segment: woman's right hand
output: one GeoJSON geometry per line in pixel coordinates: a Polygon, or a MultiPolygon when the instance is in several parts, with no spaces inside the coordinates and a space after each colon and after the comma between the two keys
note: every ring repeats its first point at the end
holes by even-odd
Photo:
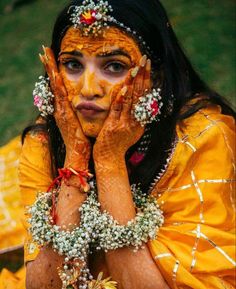
{"type": "Polygon", "coordinates": [[[84,134],[78,119],[71,106],[69,101],[66,89],[64,85],[63,80],[58,70],[53,51],[47,47],[43,47],[44,51],[44,55],[40,55],[40,59],[44,65],[46,71],[49,77],[51,89],[54,95],[54,108],[55,110],[54,115],[57,125],[59,128],[66,147],[66,158],[64,166],[67,167],[71,167],[78,170],[86,170],[88,167],[88,163],[90,158],[91,150],[91,145],[88,139],[84,134]]]}

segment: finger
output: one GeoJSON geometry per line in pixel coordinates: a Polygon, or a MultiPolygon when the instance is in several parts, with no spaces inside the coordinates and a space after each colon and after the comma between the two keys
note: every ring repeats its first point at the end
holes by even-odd
{"type": "Polygon", "coordinates": [[[50,82],[51,87],[54,88],[55,84],[55,74],[59,73],[58,72],[57,65],[55,60],[54,55],[51,49],[46,47],[42,46],[44,53],[44,55],[39,54],[40,59],[43,64],[48,76],[49,76],[50,82]]]}
{"type": "Polygon", "coordinates": [[[48,60],[47,62],[49,66],[49,74],[50,72],[50,75],[53,70],[56,74],[56,71],[58,74],[58,69],[54,54],[51,48],[42,46],[43,48],[44,54],[47,60],[48,60]]]}
{"type": "Polygon", "coordinates": [[[53,70],[52,72],[49,64],[49,60],[47,56],[39,54],[40,61],[41,61],[44,66],[46,72],[49,78],[50,86],[53,94],[56,95],[56,74],[53,70]]]}
{"type": "Polygon", "coordinates": [[[63,100],[67,100],[67,92],[65,88],[63,80],[61,76],[58,71],[57,64],[52,49],[47,47],[42,46],[44,51],[44,56],[40,55],[40,59],[44,65],[50,80],[50,85],[55,96],[55,101],[56,103],[59,99],[63,100]]]}
{"type": "Polygon", "coordinates": [[[120,118],[121,112],[123,108],[123,104],[124,96],[127,90],[127,87],[125,86],[118,92],[116,97],[111,106],[110,112],[109,114],[109,118],[112,118],[118,120],[120,118]]]}
{"type": "Polygon", "coordinates": [[[133,98],[133,102],[134,104],[138,102],[138,100],[144,93],[144,80],[146,68],[147,57],[145,54],[141,59],[139,64],[140,64],[138,73],[137,74],[134,80],[133,85],[133,94],[132,92],[133,98]]]}
{"type": "Polygon", "coordinates": [[[145,92],[148,91],[150,91],[151,85],[151,60],[149,59],[148,58],[145,69],[144,78],[143,87],[145,92]]]}
{"type": "Polygon", "coordinates": [[[128,86],[132,84],[133,80],[137,74],[139,69],[139,67],[137,66],[135,67],[130,69],[126,78],[124,82],[124,86],[128,86]]]}
{"type": "Polygon", "coordinates": [[[109,118],[112,119],[118,120],[120,117],[120,116],[122,109],[122,104],[123,103],[114,101],[111,107],[109,115],[109,118]]]}
{"type": "Polygon", "coordinates": [[[125,86],[123,89],[122,94],[123,92],[123,101],[122,103],[123,105],[120,117],[121,119],[125,119],[124,120],[129,118],[131,114],[132,100],[132,91],[131,86],[125,86]]]}
{"type": "Polygon", "coordinates": [[[59,73],[55,73],[54,75],[55,91],[57,95],[56,97],[61,100],[66,101],[69,103],[68,95],[65,87],[64,82],[60,74],[59,73]]]}

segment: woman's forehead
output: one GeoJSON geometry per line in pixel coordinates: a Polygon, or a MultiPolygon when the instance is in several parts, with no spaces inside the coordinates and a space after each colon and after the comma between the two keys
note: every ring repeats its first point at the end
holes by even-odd
{"type": "Polygon", "coordinates": [[[94,56],[104,54],[110,53],[116,50],[124,51],[124,53],[128,54],[133,62],[137,63],[141,57],[141,53],[139,48],[135,40],[116,27],[111,27],[107,29],[102,36],[96,37],[90,36],[86,36],[82,35],[81,31],[72,27],[69,28],[64,37],[61,44],[61,52],[79,51],[86,55],[94,56]]]}

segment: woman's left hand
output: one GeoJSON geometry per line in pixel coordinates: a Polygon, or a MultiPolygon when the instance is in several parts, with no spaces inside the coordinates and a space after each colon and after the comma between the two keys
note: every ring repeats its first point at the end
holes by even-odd
{"type": "MultiPolygon", "coordinates": [[[[132,112],[134,105],[138,102],[139,98],[145,94],[150,89],[151,83],[150,75],[151,67],[151,62],[145,55],[141,59],[138,67],[131,69],[122,89],[117,94],[113,102],[108,116],[96,140],[93,151],[94,162],[101,160],[104,163],[108,164],[109,163],[114,164],[117,160],[124,159],[125,154],[129,148],[137,142],[144,133],[144,128],[135,119],[132,112]]],[[[112,93],[114,93],[114,89],[112,93]]]]}

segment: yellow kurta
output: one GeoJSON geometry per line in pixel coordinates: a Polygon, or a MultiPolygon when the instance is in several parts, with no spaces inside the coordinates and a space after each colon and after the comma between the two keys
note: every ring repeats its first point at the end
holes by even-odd
{"type": "MultiPolygon", "coordinates": [[[[158,234],[157,239],[148,243],[150,251],[158,267],[161,271],[170,288],[194,288],[198,289],[235,288],[234,278],[235,262],[235,208],[234,204],[235,168],[234,164],[235,142],[235,126],[233,117],[222,115],[217,105],[201,110],[186,120],[179,122],[176,128],[176,145],[167,169],[161,179],[154,187],[152,193],[156,196],[164,214],[165,222],[158,234]]],[[[32,204],[38,191],[45,191],[51,182],[50,165],[50,159],[48,151],[47,142],[42,135],[38,136],[27,135],[23,149],[20,164],[20,182],[23,201],[24,205],[32,204]]],[[[25,261],[34,260],[38,252],[37,246],[32,242],[29,236],[26,242],[25,251],[25,261]]]]}
{"type": "Polygon", "coordinates": [[[159,231],[157,240],[149,242],[149,247],[153,257],[166,280],[171,288],[194,288],[198,289],[235,288],[235,194],[235,124],[233,118],[220,114],[220,108],[215,106],[200,111],[191,117],[179,123],[176,128],[177,138],[177,145],[167,171],[155,187],[153,191],[162,207],[165,218],[165,224],[159,231]]]}

